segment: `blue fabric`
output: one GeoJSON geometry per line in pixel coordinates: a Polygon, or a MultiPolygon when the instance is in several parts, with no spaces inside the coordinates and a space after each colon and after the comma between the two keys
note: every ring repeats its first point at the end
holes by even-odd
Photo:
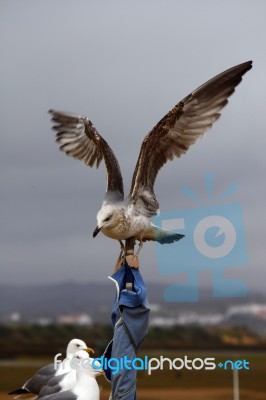
{"type": "Polygon", "coordinates": [[[126,264],[119,269],[116,273],[111,276],[112,280],[116,281],[118,287],[117,288],[118,292],[113,305],[112,316],[111,316],[113,327],[117,321],[120,317],[120,310],[123,306],[132,307],[136,307],[140,305],[145,303],[148,308],[147,295],[147,291],[146,286],[140,273],[138,268],[131,268],[126,264]],[[126,283],[132,283],[133,286],[132,291],[126,289],[126,283]]]}
{"type": "MultiPolygon", "coordinates": [[[[114,358],[121,359],[125,357],[130,360],[134,359],[139,348],[147,332],[149,319],[149,307],[147,299],[147,293],[146,286],[143,280],[139,269],[131,268],[126,264],[118,270],[111,278],[116,285],[117,292],[113,306],[111,318],[114,328],[114,334],[113,339],[109,344],[103,356],[107,359],[114,358]],[[126,289],[126,283],[132,283],[132,290],[126,289]]],[[[111,381],[112,391],[112,400],[136,400],[136,370],[121,369],[117,374],[113,374],[108,367],[105,371],[106,377],[111,381]]]]}

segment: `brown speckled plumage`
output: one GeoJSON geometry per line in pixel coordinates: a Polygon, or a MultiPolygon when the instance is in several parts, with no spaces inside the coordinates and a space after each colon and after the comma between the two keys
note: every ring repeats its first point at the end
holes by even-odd
{"type": "Polygon", "coordinates": [[[154,193],[154,185],[157,174],[166,162],[186,153],[190,146],[207,131],[220,116],[220,111],[227,103],[235,88],[241,81],[244,74],[252,68],[252,62],[248,61],[227,70],[211,79],[188,95],[163,117],[143,140],[135,170],[133,175],[129,197],[123,202],[124,197],[123,182],[118,162],[110,147],[97,131],[89,119],[78,115],[50,110],[52,121],[57,124],[52,128],[57,132],[56,139],[60,145],[60,149],[68,155],[83,161],[89,166],[98,166],[104,158],[107,172],[107,180],[106,195],[102,207],[97,216],[98,226],[94,233],[94,237],[101,229],[107,236],[122,240],[128,235],[144,240],[156,240],[162,243],[169,243],[179,239],[183,236],[154,227],[149,219],[156,214],[159,208],[159,204],[154,193]]]}

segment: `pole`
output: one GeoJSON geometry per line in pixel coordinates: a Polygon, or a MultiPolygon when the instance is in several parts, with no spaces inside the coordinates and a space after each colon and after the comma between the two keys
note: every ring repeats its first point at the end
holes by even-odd
{"type": "MultiPolygon", "coordinates": [[[[125,244],[125,257],[127,262],[129,266],[133,266],[132,263],[134,263],[134,253],[135,239],[136,238],[132,237],[128,239],[126,239],[125,244]]],[[[133,283],[132,279],[127,279],[126,282],[126,289],[132,291],[133,289],[133,283]]]]}
{"type": "Polygon", "coordinates": [[[134,253],[135,239],[136,238],[132,237],[128,239],[127,238],[125,245],[125,255],[126,261],[128,265],[129,266],[133,268],[139,268],[138,251],[135,255],[134,253]]]}
{"type": "Polygon", "coordinates": [[[135,238],[133,237],[126,239],[125,244],[125,251],[126,255],[130,254],[134,254],[134,252],[135,238]]]}
{"type": "MultiPolygon", "coordinates": [[[[121,248],[124,254],[119,259],[117,265],[117,269],[111,278],[116,285],[117,291],[112,311],[112,321],[114,330],[113,339],[108,345],[104,353],[105,358],[109,360],[113,359],[122,360],[120,359],[134,360],[144,338],[147,332],[149,320],[149,311],[146,286],[138,268],[131,264],[138,264],[137,254],[134,255],[135,238],[130,238],[126,240],[125,247],[121,242],[121,248]]],[[[136,387],[137,369],[124,367],[119,368],[118,372],[114,374],[108,365],[105,371],[106,377],[111,381],[111,395],[109,400],[136,400],[136,387]]]]}
{"type": "Polygon", "coordinates": [[[234,400],[239,400],[239,379],[238,370],[239,369],[235,368],[233,370],[233,388],[234,396],[234,400]]]}
{"type": "Polygon", "coordinates": [[[138,256],[134,254],[135,239],[136,238],[132,237],[125,240],[125,247],[121,241],[121,251],[115,265],[114,272],[115,273],[124,265],[125,259],[129,267],[131,267],[138,268],[139,266],[138,256]]]}

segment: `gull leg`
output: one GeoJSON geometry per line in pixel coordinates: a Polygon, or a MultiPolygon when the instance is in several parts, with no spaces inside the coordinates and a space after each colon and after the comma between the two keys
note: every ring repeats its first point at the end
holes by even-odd
{"type": "Polygon", "coordinates": [[[143,246],[143,243],[142,238],[139,242],[138,250],[136,254],[136,256],[138,256],[143,246]]]}
{"type": "Polygon", "coordinates": [[[125,247],[122,241],[120,240],[119,239],[120,247],[120,252],[117,260],[115,265],[114,272],[114,273],[118,271],[123,264],[124,263],[125,255],[125,247]]]}

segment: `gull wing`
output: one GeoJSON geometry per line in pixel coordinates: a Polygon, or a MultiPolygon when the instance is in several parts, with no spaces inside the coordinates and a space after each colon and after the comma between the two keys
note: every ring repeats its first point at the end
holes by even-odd
{"type": "Polygon", "coordinates": [[[159,208],[159,205],[153,190],[155,180],[158,172],[166,162],[182,155],[185,154],[192,144],[206,132],[220,116],[220,111],[228,102],[228,97],[232,95],[236,87],[241,81],[244,74],[252,68],[252,61],[248,61],[227,70],[216,76],[195,90],[181,101],[169,112],[164,116],[144,139],[134,173],[130,193],[130,198],[139,213],[149,216],[155,215],[159,208]]]}
{"type": "Polygon", "coordinates": [[[56,136],[56,140],[60,145],[60,150],[66,154],[82,161],[92,168],[95,164],[97,168],[104,158],[107,173],[106,192],[106,200],[123,200],[124,197],[123,182],[119,164],[112,150],[107,143],[98,132],[89,119],[72,113],[67,113],[59,111],[50,110],[51,118],[52,122],[56,124],[52,128],[57,132],[56,136]]]}

